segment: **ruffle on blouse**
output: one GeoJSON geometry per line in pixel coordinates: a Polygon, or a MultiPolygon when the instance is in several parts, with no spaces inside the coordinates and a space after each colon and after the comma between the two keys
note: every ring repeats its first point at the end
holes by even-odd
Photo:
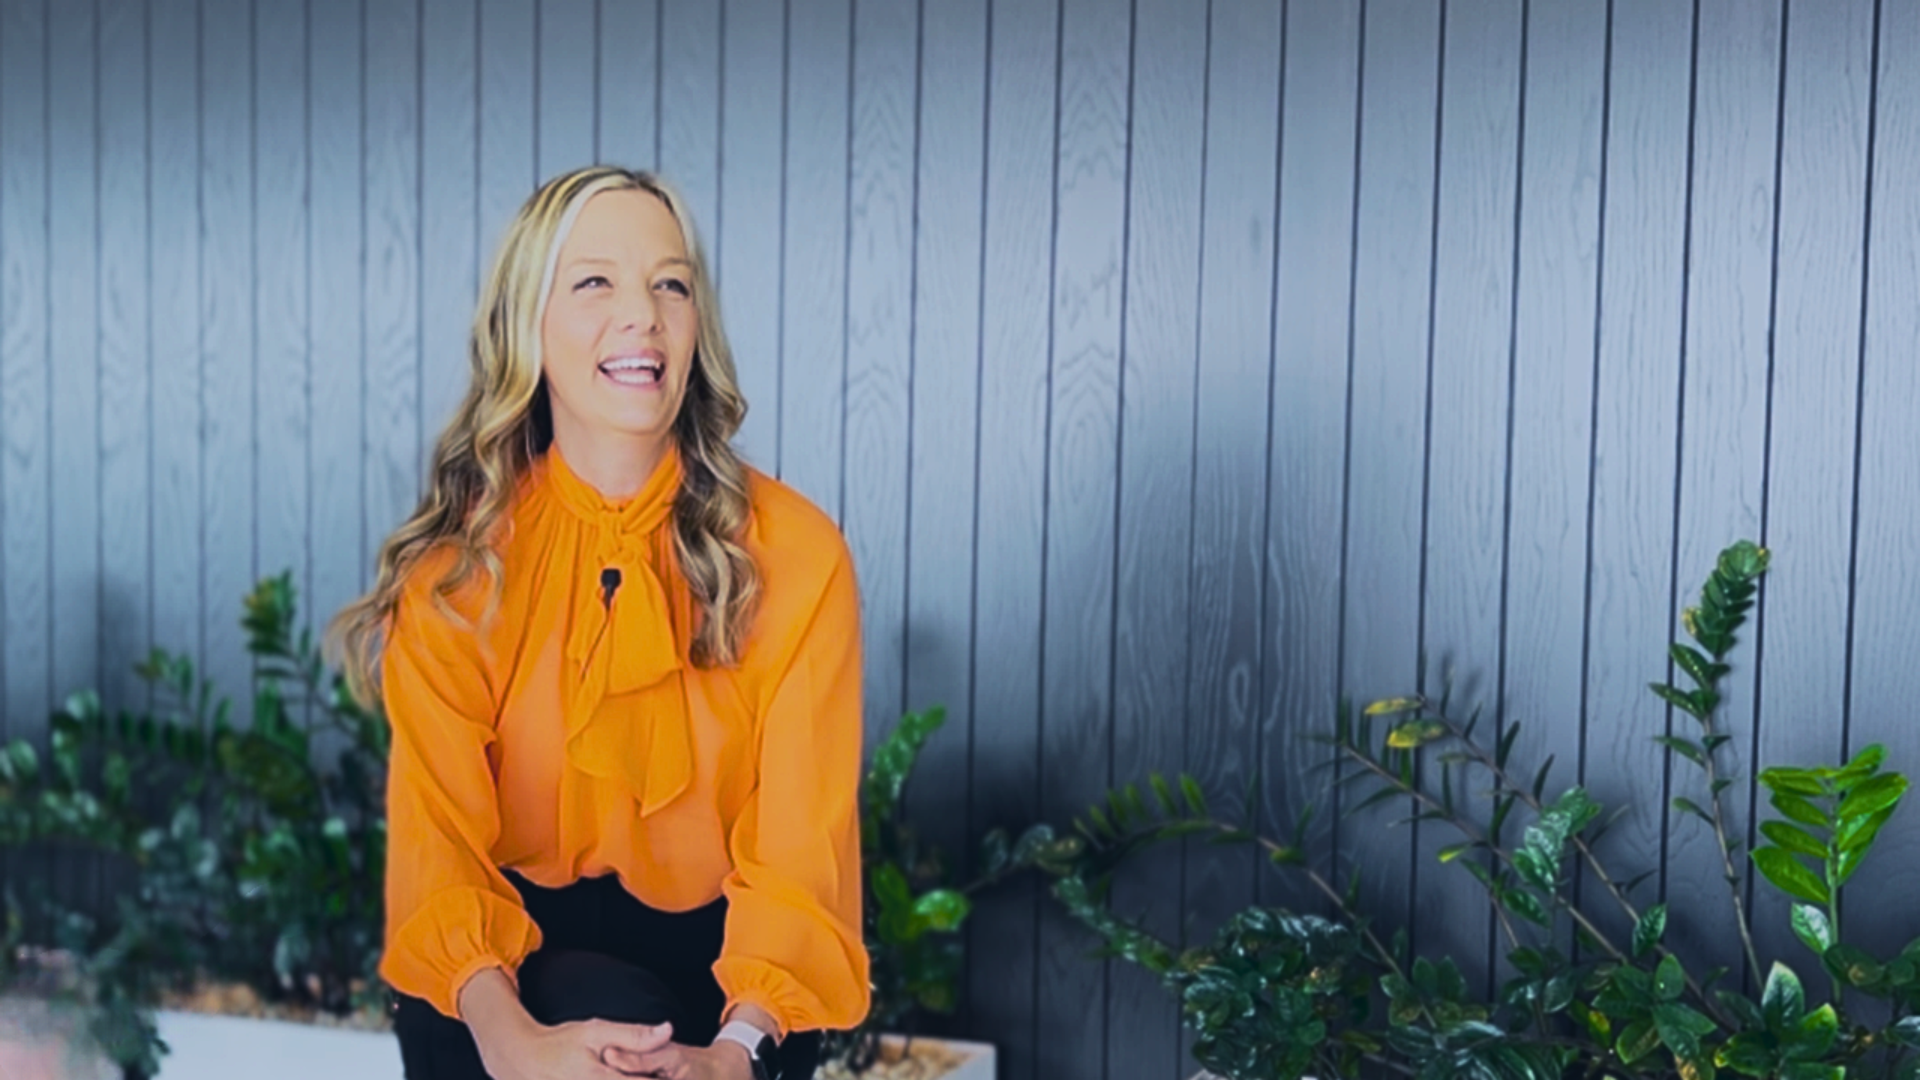
{"type": "Polygon", "coordinates": [[[641,491],[629,499],[613,503],[571,471],[555,446],[547,451],[549,485],[557,500],[585,523],[584,562],[573,568],[599,602],[580,606],[566,646],[569,670],[581,673],[568,710],[566,756],[574,769],[624,785],[633,795],[643,816],[654,814],[687,790],[693,779],[693,752],[683,673],[688,659],[679,639],[691,625],[691,598],[683,577],[676,571],[668,520],[683,476],[680,456],[672,446],[641,491]],[[609,597],[603,583],[607,569],[618,571],[618,584],[609,597]]]}
{"type": "Polygon", "coordinates": [[[542,942],[538,927],[519,904],[477,887],[456,887],[437,892],[394,932],[383,959],[382,974],[397,990],[423,998],[446,1016],[459,1016],[456,994],[475,973],[497,965],[511,974],[542,942]],[[440,983],[432,977],[434,972],[452,972],[452,977],[440,983]]]}

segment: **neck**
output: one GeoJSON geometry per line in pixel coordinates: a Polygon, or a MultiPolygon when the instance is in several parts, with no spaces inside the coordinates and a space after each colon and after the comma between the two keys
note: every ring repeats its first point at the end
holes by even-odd
{"type": "Polygon", "coordinates": [[[553,441],[573,473],[609,500],[618,501],[634,495],[643,488],[667,452],[666,436],[652,438],[594,434],[575,431],[556,424],[553,441]]]}

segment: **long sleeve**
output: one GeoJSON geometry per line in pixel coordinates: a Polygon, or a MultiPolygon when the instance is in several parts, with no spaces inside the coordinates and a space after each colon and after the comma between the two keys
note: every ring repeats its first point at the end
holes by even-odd
{"type": "Polygon", "coordinates": [[[475,633],[450,621],[435,608],[430,585],[439,578],[439,560],[429,559],[415,569],[400,600],[383,652],[382,691],[394,731],[388,789],[387,941],[380,972],[392,987],[430,1002],[445,1015],[457,1017],[457,991],[475,972],[499,965],[511,975],[540,942],[539,930],[523,909],[517,892],[494,865],[490,852],[501,831],[494,775],[487,754],[496,734],[491,726],[492,692],[475,633]]]}
{"type": "Polygon", "coordinates": [[[729,845],[734,868],[722,887],[729,901],[725,944],[713,971],[730,1004],[751,1003],[767,1009],[783,1030],[853,1027],[867,1014],[870,992],[868,961],[862,938],[860,844],[857,799],[861,746],[861,667],[858,596],[851,562],[842,544],[838,560],[764,709],[758,758],[758,785],[733,827],[729,845]]]}

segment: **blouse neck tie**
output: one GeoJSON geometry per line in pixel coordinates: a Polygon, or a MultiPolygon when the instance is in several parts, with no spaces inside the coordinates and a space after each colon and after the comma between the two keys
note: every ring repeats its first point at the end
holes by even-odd
{"type": "Polygon", "coordinates": [[[590,602],[575,602],[566,651],[568,677],[578,680],[569,696],[566,749],[569,762],[580,771],[624,784],[639,803],[642,816],[656,812],[686,790],[692,780],[692,753],[687,704],[681,672],[688,662],[679,641],[691,627],[691,596],[676,563],[668,521],[684,475],[678,451],[671,446],[640,492],[625,500],[611,502],[571,471],[555,446],[548,450],[550,485],[561,503],[586,525],[573,569],[575,595],[590,595],[590,602]]]}

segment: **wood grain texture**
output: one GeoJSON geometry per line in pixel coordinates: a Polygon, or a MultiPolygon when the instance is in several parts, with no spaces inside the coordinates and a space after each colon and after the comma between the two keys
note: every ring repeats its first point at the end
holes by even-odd
{"type": "MultiPolygon", "coordinates": [[[[664,3],[661,9],[661,80],[659,118],[659,169],[687,202],[709,259],[717,253],[722,222],[718,217],[720,111],[723,4],[716,3],[664,3]]],[[[709,262],[710,269],[717,273],[718,265],[709,262]]]]}
{"type": "Polygon", "coordinates": [[[65,2],[49,6],[47,30],[48,175],[63,178],[47,191],[49,399],[48,432],[53,495],[50,508],[52,690],[57,704],[74,692],[100,686],[100,391],[100,241],[98,205],[99,159],[97,136],[97,13],[92,2],[65,2]]]}
{"type": "Polygon", "coordinates": [[[541,180],[536,155],[536,0],[479,0],[479,225],[478,244],[482,280],[510,221],[541,180]]]}
{"type": "MultiPolygon", "coordinates": [[[[1847,667],[1859,389],[1862,286],[1873,12],[1872,0],[1853,0],[1817,6],[1788,7],[1781,121],[1767,495],[1763,519],[1764,541],[1775,553],[1759,610],[1761,614],[1760,735],[1753,766],[1834,764],[1860,745],[1847,735],[1847,667]]],[[[1774,889],[1761,887],[1752,905],[1762,947],[1774,956],[1792,955],[1798,944],[1785,932],[1789,903],[1774,889]]]]}
{"type": "Polygon", "coordinates": [[[133,673],[133,662],[153,645],[151,544],[152,352],[149,283],[153,276],[149,244],[148,5],[130,0],[105,0],[99,10],[100,293],[100,617],[101,693],[109,708],[146,706],[148,687],[133,673]]]}
{"type": "MultiPolygon", "coordinates": [[[[1437,96],[1439,91],[1440,24],[1432,4],[1369,3],[1364,26],[1356,242],[1351,325],[1353,424],[1348,462],[1348,512],[1342,693],[1357,706],[1418,686],[1422,471],[1425,442],[1437,96]]],[[[1411,920],[1412,840],[1409,830],[1384,826],[1402,816],[1400,806],[1380,806],[1374,813],[1343,819],[1336,838],[1335,881],[1360,873],[1362,898],[1390,933],[1411,920]]]]}
{"type": "Polygon", "coordinates": [[[844,434],[843,393],[846,355],[847,280],[852,33],[850,0],[791,0],[786,80],[780,377],[775,465],[780,476],[838,520],[842,519],[841,465],[844,434]]]}
{"type": "Polygon", "coordinates": [[[862,592],[866,736],[869,749],[904,707],[905,542],[907,515],[908,400],[910,395],[915,193],[917,9],[909,0],[883,0],[854,7],[853,82],[848,245],[843,526],[857,570],[862,592]]]}
{"type": "Polygon", "coordinates": [[[1577,781],[1582,734],[1590,449],[1598,266],[1607,23],[1605,8],[1572,0],[1535,0],[1528,8],[1520,187],[1518,268],[1511,357],[1512,377],[1502,701],[1504,723],[1519,726],[1512,761],[1526,777],[1553,760],[1550,782],[1557,788],[1577,781]]]}
{"type": "Polygon", "coordinates": [[[366,584],[371,584],[372,559],[380,543],[406,518],[418,499],[421,221],[420,24],[417,6],[373,3],[369,8],[365,34],[366,106],[364,134],[365,159],[364,388],[362,405],[365,448],[362,531],[357,540],[366,584]]]}
{"type": "MultiPolygon", "coordinates": [[[[1686,356],[1675,567],[1678,609],[1700,603],[1698,591],[1723,546],[1739,538],[1759,538],[1765,478],[1766,409],[1781,5],[1702,0],[1696,66],[1686,356]]],[[[1719,931],[1732,910],[1717,843],[1709,829],[1690,819],[1676,818],[1670,829],[1668,862],[1669,934],[1676,942],[1693,943],[1688,960],[1741,972],[1747,966],[1738,943],[1719,931]]],[[[1735,670],[1724,683],[1717,724],[1735,738],[1721,758],[1738,783],[1722,796],[1743,841],[1750,823],[1756,710],[1755,626],[1750,625],[1732,659],[1735,670]]],[[[1674,793],[1706,802],[1696,771],[1675,773],[1674,793]]],[[[1750,986],[1765,978],[1763,973],[1746,973],[1750,986]]],[[[1743,860],[1735,865],[1745,877],[1753,874],[1743,860]]],[[[1684,635],[1676,612],[1672,634],[1684,635]]]]}
{"type": "Polygon", "coordinates": [[[218,691],[246,703],[251,697],[251,668],[240,623],[241,601],[255,583],[255,460],[253,437],[257,334],[254,294],[255,273],[252,48],[253,5],[240,0],[203,0],[201,11],[201,120],[200,194],[202,210],[201,253],[201,525],[207,548],[201,568],[200,662],[218,691]]]}
{"type": "MultiPolygon", "coordinates": [[[[1218,815],[1232,821],[1247,811],[1259,767],[1257,741],[1264,703],[1262,622],[1273,331],[1272,319],[1282,42],[1280,10],[1251,0],[1214,0],[1210,13],[1205,163],[1194,442],[1187,763],[1218,815]]],[[[1259,863],[1252,850],[1190,842],[1185,853],[1186,916],[1192,933],[1209,940],[1224,919],[1256,898],[1259,863]]]]}
{"type": "MultiPolygon", "coordinates": [[[[1070,821],[1104,796],[1109,784],[1113,739],[1111,707],[1120,366],[1125,275],[1131,44],[1129,6],[1124,0],[1065,0],[1062,13],[1056,125],[1055,225],[1053,266],[1043,654],[1041,813],[1047,821],[1070,821]]],[[[1044,1076],[1097,1068],[1101,1075],[1132,1074],[1134,1064],[1126,1055],[1108,1060],[1105,991],[1110,965],[1088,957],[1095,941],[1056,906],[1047,906],[1040,922],[1038,1071],[1044,1076]]]]}
{"type": "Polygon", "coordinates": [[[474,0],[426,0],[421,11],[420,249],[419,450],[416,460],[427,464],[435,439],[448,423],[471,378],[467,354],[481,270],[477,233],[479,170],[477,162],[479,135],[477,40],[478,10],[474,0]]]}
{"type": "Polygon", "coordinates": [[[256,274],[253,303],[261,327],[255,359],[257,386],[253,439],[258,448],[255,519],[258,567],[262,576],[292,570],[304,618],[320,626],[331,613],[309,608],[308,489],[310,358],[309,289],[311,221],[308,216],[308,80],[307,0],[276,0],[258,7],[254,31],[256,202],[256,274]]]}
{"type": "Polygon", "coordinates": [[[786,16],[784,0],[730,0],[725,18],[721,133],[724,168],[720,185],[720,217],[732,226],[719,240],[719,291],[740,388],[749,404],[748,416],[735,442],[749,462],[770,473],[778,469],[782,258],[779,251],[783,202],[783,165],[786,16]]]}
{"type": "Polygon", "coordinates": [[[332,269],[314,274],[309,283],[313,350],[310,415],[309,533],[312,556],[312,610],[333,613],[368,588],[363,538],[365,351],[364,275],[366,271],[363,171],[363,3],[317,3],[310,13],[310,91],[314,101],[331,105],[313,110],[309,135],[313,227],[310,252],[315,266],[332,269]]]}
{"type": "MultiPolygon", "coordinates": [[[[166,0],[149,5],[149,115],[152,153],[150,185],[152,278],[148,284],[152,323],[151,360],[153,375],[151,596],[154,646],[200,656],[200,575],[204,549],[199,514],[201,481],[198,434],[201,425],[200,270],[200,129],[197,121],[199,50],[197,5],[191,0],[166,0]],[[167,123],[170,117],[193,117],[192,123],[167,123]]],[[[14,136],[0,121],[11,150],[14,136]]]]}
{"type": "MultiPolygon", "coordinates": [[[[1361,22],[1359,5],[1296,5],[1287,10],[1281,123],[1279,232],[1273,303],[1275,327],[1264,586],[1265,687],[1257,767],[1263,779],[1259,821],[1264,835],[1287,838],[1309,812],[1329,810],[1322,738],[1331,730],[1339,699],[1340,634],[1350,361],[1347,313],[1351,305],[1361,22]]],[[[1262,870],[1259,879],[1261,900],[1301,910],[1317,910],[1326,903],[1293,875],[1262,870]]]]}
{"type": "Polygon", "coordinates": [[[975,646],[973,604],[977,583],[973,571],[978,417],[987,9],[986,0],[969,0],[923,7],[921,83],[941,90],[921,98],[917,161],[920,207],[914,252],[913,367],[908,485],[911,510],[906,529],[905,701],[910,710],[942,705],[948,710],[947,727],[922,750],[919,768],[906,796],[909,818],[924,825],[920,835],[941,848],[957,870],[973,868],[965,809],[969,798],[975,646]]]}
{"type": "Polygon", "coordinates": [[[44,747],[48,714],[53,706],[50,581],[53,489],[50,454],[50,425],[48,228],[47,28],[45,4],[16,3],[0,8],[0,129],[8,151],[0,156],[0,512],[0,585],[4,586],[5,613],[0,636],[4,649],[7,735],[31,739],[44,747]]]}
{"type": "Polygon", "coordinates": [[[597,30],[598,0],[540,0],[537,12],[536,115],[537,169],[540,180],[596,162],[600,81],[598,67],[601,60],[597,30]]]}
{"type": "MultiPolygon", "coordinates": [[[[1184,769],[1190,603],[1191,493],[1201,223],[1199,191],[1205,117],[1207,28],[1182,0],[1142,0],[1135,12],[1126,254],[1116,537],[1112,775],[1115,783],[1144,783],[1155,771],[1170,777],[1184,769]]],[[[1116,1076],[1187,1076],[1176,1004],[1154,976],[1132,964],[1111,964],[1107,989],[1107,1064],[1116,1076]]],[[[1172,846],[1146,854],[1115,881],[1112,904],[1164,939],[1178,943],[1183,935],[1182,854],[1172,846]]]]}
{"type": "MultiPolygon", "coordinates": [[[[1448,6],[1445,23],[1436,212],[1426,500],[1425,590],[1422,634],[1429,659],[1421,691],[1435,698],[1450,691],[1456,716],[1486,716],[1489,729],[1500,720],[1501,601],[1506,547],[1506,493],[1519,146],[1523,5],[1508,3],[1448,6]]],[[[1470,979],[1491,970],[1491,934],[1484,889],[1461,869],[1439,864],[1437,851],[1462,839],[1449,825],[1415,824],[1414,889],[1422,904],[1414,951],[1455,957],[1470,979]]],[[[1431,783],[1444,765],[1431,756],[1422,764],[1431,783]]],[[[1480,783],[1468,780],[1455,790],[1474,792],[1480,783]]]]}
{"type": "MultiPolygon", "coordinates": [[[[1901,189],[1920,162],[1920,85],[1920,8],[1909,4],[1882,4],[1878,38],[1877,113],[1873,134],[1872,217],[1861,394],[1859,485],[1853,582],[1855,601],[1850,664],[1852,748],[1883,742],[1895,767],[1909,774],[1920,757],[1920,740],[1901,718],[1920,685],[1920,675],[1906,645],[1916,584],[1907,546],[1920,524],[1920,447],[1902,416],[1920,397],[1920,378],[1909,354],[1920,325],[1911,297],[1914,282],[1920,279],[1920,208],[1901,189]]],[[[1849,938],[1857,934],[1876,955],[1891,955],[1915,934],[1903,902],[1920,888],[1920,838],[1910,806],[1881,837],[1859,876],[1844,914],[1849,938]]]]}
{"type": "MultiPolygon", "coordinates": [[[[1635,1],[1613,11],[1600,291],[1596,362],[1590,536],[1586,739],[1580,780],[1604,807],[1633,806],[1596,848],[1623,879],[1658,866],[1665,848],[1665,752],[1651,740],[1669,730],[1666,711],[1645,685],[1665,671],[1663,632],[1670,616],[1674,478],[1680,383],[1681,310],[1686,200],[1686,149],[1692,12],[1681,6],[1635,1]]],[[[1625,925],[1591,881],[1582,881],[1583,894],[1605,928],[1625,925]]],[[[1640,908],[1655,903],[1660,882],[1653,880],[1634,896],[1640,908]]]]}
{"type": "Polygon", "coordinates": [[[657,151],[657,97],[660,54],[659,27],[659,0],[598,0],[599,8],[596,161],[638,168],[654,168],[657,151]]]}
{"type": "MultiPolygon", "coordinates": [[[[985,224],[982,301],[975,575],[984,584],[976,600],[975,716],[970,836],[996,826],[1019,828],[1039,819],[1040,721],[1046,497],[1049,291],[1053,234],[1054,112],[1034,104],[1056,100],[1059,13],[1055,4],[997,0],[990,11],[985,224]]],[[[1036,1026],[1039,891],[1029,878],[985,897],[968,925],[970,1011],[977,1029],[995,1032],[1004,1080],[1038,1080],[1042,1037],[1036,1026]]]]}

